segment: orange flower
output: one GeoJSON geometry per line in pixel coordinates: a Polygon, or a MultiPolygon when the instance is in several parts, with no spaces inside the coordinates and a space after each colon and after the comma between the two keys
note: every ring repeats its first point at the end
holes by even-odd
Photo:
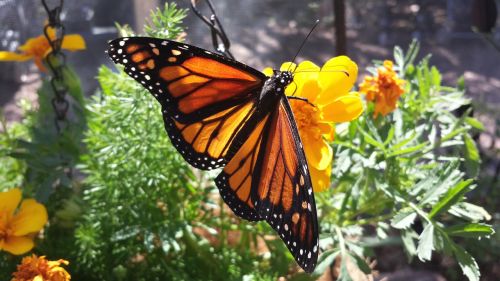
{"type": "MultiPolygon", "coordinates": [[[[280,71],[292,70],[294,74],[293,82],[285,90],[286,95],[307,99],[308,102],[294,99],[289,100],[304,148],[305,154],[311,175],[312,184],[315,192],[325,191],[330,185],[330,180],[333,155],[333,150],[327,141],[333,141],[335,129],[334,123],[348,122],[357,118],[363,111],[362,102],[358,94],[349,92],[356,80],[358,69],[356,63],[346,56],[338,56],[327,61],[322,68],[309,61],[304,61],[297,66],[284,63],[281,67],[280,71]]],[[[263,72],[269,76],[273,74],[272,69],[266,68],[263,72]]]]}
{"type": "Polygon", "coordinates": [[[21,191],[17,187],[8,191],[0,193],[0,249],[16,255],[24,254],[34,247],[33,234],[39,232],[48,220],[47,212],[44,206],[33,199],[26,199],[21,202],[21,191]],[[19,208],[17,206],[21,203],[19,208]]]}
{"type": "Polygon", "coordinates": [[[17,266],[17,271],[13,273],[13,277],[10,281],[69,281],[71,278],[70,274],[63,268],[62,269],[61,264],[68,265],[69,263],[68,261],[60,259],[56,261],[49,261],[43,256],[38,257],[34,253],[32,256],[28,256],[23,258],[21,264],[17,266]]]}
{"type": "MultiPolygon", "coordinates": [[[[20,52],[12,52],[0,51],[0,61],[26,61],[32,58],[39,69],[39,70],[45,72],[46,68],[43,64],[43,59],[53,50],[45,36],[43,34],[37,37],[28,39],[25,44],[24,44],[18,48],[20,52]]],[[[77,34],[69,34],[64,36],[62,43],[61,48],[73,51],[82,50],[86,48],[84,38],[77,34]]],[[[54,28],[50,28],[46,31],[51,39],[55,38],[56,34],[54,28]]]]}
{"type": "Polygon", "coordinates": [[[378,68],[376,76],[369,76],[365,77],[364,81],[359,85],[361,93],[365,94],[367,100],[375,103],[374,117],[381,113],[384,116],[394,111],[397,106],[397,102],[399,98],[404,92],[404,85],[405,81],[397,76],[397,74],[393,69],[393,62],[389,60],[385,60],[382,67],[378,68]]]}

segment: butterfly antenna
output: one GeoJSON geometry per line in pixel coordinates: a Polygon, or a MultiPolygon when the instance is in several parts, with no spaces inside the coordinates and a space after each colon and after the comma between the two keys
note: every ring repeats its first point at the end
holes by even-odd
{"type": "Polygon", "coordinates": [[[290,71],[290,67],[294,64],[297,57],[300,52],[305,44],[307,40],[319,23],[321,21],[318,19],[313,26],[301,44],[298,50],[292,60],[292,62],[289,67],[287,71],[290,71]]]}

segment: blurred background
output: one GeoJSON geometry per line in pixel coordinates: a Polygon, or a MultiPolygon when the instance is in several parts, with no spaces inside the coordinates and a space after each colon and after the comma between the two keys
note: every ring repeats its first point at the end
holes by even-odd
{"type": "MultiPolygon", "coordinates": [[[[359,82],[365,76],[364,70],[372,60],[392,59],[392,51],[395,44],[405,49],[413,39],[420,40],[422,49],[420,55],[432,54],[431,64],[436,65],[443,73],[444,84],[454,86],[463,78],[468,95],[474,102],[474,115],[485,124],[485,131],[476,136],[483,159],[483,171],[480,180],[484,182],[477,201],[490,205],[491,213],[498,213],[500,208],[488,199],[488,194],[499,188],[500,114],[500,31],[492,26],[500,26],[492,9],[478,10],[477,3],[486,1],[464,0],[389,0],[385,1],[375,0],[310,0],[298,1],[276,0],[212,0],[232,45],[230,50],[236,59],[257,69],[262,69],[267,66],[278,67],[285,61],[291,60],[317,18],[322,21],[307,42],[297,61],[310,60],[319,65],[340,51],[344,52],[359,64],[359,82]],[[345,42],[339,42],[335,27],[335,14],[338,3],[343,3],[345,7],[345,42]],[[473,31],[473,26],[486,33],[473,31]]],[[[150,10],[166,2],[157,0],[81,0],[77,1],[65,1],[62,17],[67,34],[80,33],[86,40],[87,50],[83,52],[67,53],[68,61],[79,73],[86,96],[92,95],[99,86],[95,78],[99,66],[112,64],[104,52],[107,41],[117,37],[115,23],[130,25],[136,32],[140,33],[150,10]]],[[[46,15],[38,0],[0,0],[0,50],[13,51],[29,38],[41,35],[46,15]]],[[[37,104],[35,91],[40,87],[40,76],[34,65],[30,63],[0,63],[0,106],[8,122],[19,121],[22,113],[17,104],[22,99],[37,104]]],[[[191,11],[185,21],[186,31],[185,42],[209,49],[213,49],[209,29],[191,11]]],[[[500,265],[492,263],[484,274],[488,276],[500,276],[500,265]]],[[[379,268],[384,269],[384,262],[393,266],[398,261],[389,259],[379,261],[379,268]]],[[[188,8],[190,2],[177,0],[178,6],[188,8]]],[[[203,11],[207,11],[206,7],[200,7],[203,11]]],[[[402,255],[394,255],[396,260],[402,255]]]]}
{"type": "MultiPolygon", "coordinates": [[[[500,104],[500,53],[480,35],[472,31],[474,21],[487,21],[487,13],[473,11],[475,2],[489,2],[468,0],[443,0],[437,1],[423,0],[407,1],[344,0],[345,7],[346,53],[355,60],[362,70],[371,60],[390,58],[394,44],[406,48],[414,37],[422,42],[422,54],[433,53],[431,62],[443,70],[445,83],[453,85],[463,74],[469,95],[478,103],[495,108],[500,104]]],[[[277,0],[242,1],[216,0],[213,2],[232,45],[231,50],[237,59],[258,69],[268,66],[279,66],[283,61],[290,60],[316,19],[321,19],[320,24],[308,41],[306,46],[299,56],[299,60],[311,60],[319,64],[336,54],[337,43],[334,32],[334,0],[295,1],[277,0]]],[[[69,54],[69,61],[77,67],[87,94],[93,94],[98,84],[94,78],[98,65],[110,63],[105,54],[106,41],[117,37],[114,23],[129,24],[135,31],[140,31],[150,10],[165,1],[155,0],[104,0],[67,1],[62,17],[68,33],[78,33],[84,36],[87,42],[88,51],[69,54]]],[[[28,38],[39,35],[45,19],[43,9],[38,0],[0,0],[0,49],[13,51],[28,38]]],[[[38,80],[30,73],[30,65],[11,64],[1,63],[0,68],[0,104],[4,109],[8,119],[19,118],[15,104],[19,98],[30,98],[31,84],[38,80]]],[[[185,22],[187,29],[186,42],[209,49],[212,47],[208,29],[191,11],[185,22]]],[[[500,43],[500,32],[493,30],[492,39],[500,43]]],[[[189,7],[189,1],[176,0],[180,7],[189,7]]],[[[359,79],[364,77],[360,72],[359,79]]]]}

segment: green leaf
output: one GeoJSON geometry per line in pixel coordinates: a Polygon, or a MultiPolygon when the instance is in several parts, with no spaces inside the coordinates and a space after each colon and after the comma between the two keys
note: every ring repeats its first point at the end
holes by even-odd
{"type": "Polygon", "coordinates": [[[451,163],[443,167],[443,166],[438,167],[432,171],[437,173],[441,176],[436,183],[427,189],[419,205],[432,204],[440,198],[442,194],[446,193],[449,189],[459,182],[462,176],[462,172],[458,171],[458,163],[451,163]]]}
{"type": "Polygon", "coordinates": [[[467,187],[472,183],[471,179],[463,181],[460,182],[450,189],[448,191],[444,197],[435,204],[429,214],[429,218],[431,219],[435,216],[440,213],[448,210],[452,206],[461,200],[466,192],[468,191],[467,187]]]}
{"type": "Polygon", "coordinates": [[[434,250],[434,226],[432,223],[428,223],[420,235],[418,244],[417,251],[418,258],[422,261],[430,260],[432,255],[432,251],[434,250]]]}
{"type": "Polygon", "coordinates": [[[489,225],[480,223],[467,223],[463,224],[460,224],[449,227],[445,229],[446,233],[451,236],[457,236],[471,238],[477,238],[494,234],[495,232],[493,228],[489,225]]]}
{"type": "Polygon", "coordinates": [[[401,233],[401,238],[405,249],[407,254],[410,259],[417,254],[417,247],[415,243],[415,239],[417,239],[418,235],[415,231],[411,229],[406,229],[408,230],[402,230],[401,233]]]}
{"type": "Polygon", "coordinates": [[[394,59],[396,64],[399,68],[404,69],[405,63],[405,58],[402,50],[399,46],[395,46],[394,49],[394,59]]]}
{"type": "Polygon", "coordinates": [[[449,213],[455,216],[465,219],[473,221],[485,220],[489,220],[491,219],[491,215],[482,207],[470,203],[464,202],[459,202],[459,203],[455,205],[450,208],[449,213]]]}
{"type": "Polygon", "coordinates": [[[318,263],[312,275],[317,276],[321,276],[334,261],[339,254],[341,252],[337,249],[331,249],[326,251],[319,257],[318,263]]]}
{"type": "Polygon", "coordinates": [[[428,142],[424,142],[412,147],[406,148],[399,150],[391,152],[387,157],[401,156],[402,155],[406,154],[410,154],[418,151],[421,150],[428,145],[428,142]]]}
{"type": "Polygon", "coordinates": [[[395,126],[391,126],[388,132],[386,140],[384,142],[384,146],[388,145],[392,140],[394,138],[395,130],[395,126]]]}
{"type": "Polygon", "coordinates": [[[478,265],[473,257],[466,251],[461,247],[457,245],[456,244],[453,250],[453,251],[458,262],[462,270],[464,275],[470,280],[468,281],[479,281],[481,276],[478,265]]]}
{"type": "Polygon", "coordinates": [[[391,226],[397,229],[405,229],[412,225],[417,215],[416,212],[410,211],[405,211],[399,213],[395,215],[391,221],[391,226]]]}
{"type": "Polygon", "coordinates": [[[369,134],[359,127],[358,128],[358,129],[364,137],[364,140],[368,143],[378,148],[383,151],[385,150],[383,143],[379,142],[369,134]]]}
{"type": "Polygon", "coordinates": [[[431,69],[431,73],[432,81],[433,85],[439,88],[439,87],[441,84],[441,80],[442,78],[440,73],[436,67],[434,65],[431,69]]]}
{"type": "Polygon", "coordinates": [[[466,123],[472,127],[478,130],[483,131],[485,130],[485,128],[483,124],[478,120],[476,118],[470,117],[466,117],[465,120],[466,123]]]}
{"type": "Polygon", "coordinates": [[[362,272],[366,274],[370,274],[371,273],[371,269],[364,259],[355,254],[348,253],[350,254],[348,255],[352,258],[351,259],[362,272]]]}
{"type": "Polygon", "coordinates": [[[414,61],[419,51],[420,47],[419,41],[415,39],[413,39],[409,46],[408,50],[405,57],[405,64],[413,64],[414,61]]]}
{"type": "Polygon", "coordinates": [[[469,174],[475,177],[478,173],[479,172],[480,160],[479,153],[475,143],[469,134],[465,133],[464,135],[463,133],[463,138],[465,145],[465,155],[464,155],[466,160],[465,164],[468,172],[469,172],[469,174]]]}

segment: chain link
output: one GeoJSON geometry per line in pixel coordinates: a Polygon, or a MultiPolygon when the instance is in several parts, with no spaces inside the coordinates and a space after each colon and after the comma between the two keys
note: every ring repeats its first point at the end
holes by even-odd
{"type": "Polygon", "coordinates": [[[51,52],[46,56],[45,61],[49,67],[51,72],[50,84],[54,92],[54,96],[51,101],[55,114],[55,119],[54,121],[57,132],[61,133],[62,123],[67,124],[66,116],[69,108],[69,103],[66,99],[66,95],[68,88],[64,80],[63,74],[63,70],[66,66],[66,56],[60,51],[65,34],[65,29],[61,22],[60,17],[64,2],[63,0],[59,0],[57,5],[51,8],[47,3],[47,0],[42,0],[43,6],[48,16],[48,23],[44,28],[44,34],[51,48],[51,52]]]}

